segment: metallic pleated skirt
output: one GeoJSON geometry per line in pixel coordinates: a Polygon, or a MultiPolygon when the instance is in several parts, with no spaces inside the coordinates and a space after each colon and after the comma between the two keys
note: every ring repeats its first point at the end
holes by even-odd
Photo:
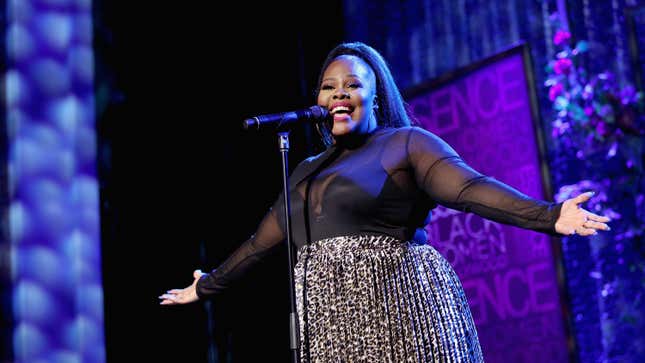
{"type": "Polygon", "coordinates": [[[431,246],[403,242],[388,236],[361,235],[337,237],[317,241],[303,247],[298,252],[298,262],[294,268],[296,301],[299,321],[301,363],[337,362],[348,363],[371,362],[484,362],[472,316],[461,283],[449,263],[431,246]]]}

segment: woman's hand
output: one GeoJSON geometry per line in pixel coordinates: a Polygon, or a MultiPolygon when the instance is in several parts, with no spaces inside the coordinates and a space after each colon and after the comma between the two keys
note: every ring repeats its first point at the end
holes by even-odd
{"type": "Polygon", "coordinates": [[[566,200],[563,203],[559,217],[555,224],[555,228],[556,232],[566,235],[571,235],[578,234],[582,236],[596,235],[598,230],[610,230],[610,227],[605,223],[610,221],[609,217],[600,216],[583,209],[579,205],[587,201],[593,196],[594,192],[587,192],[566,200]]]}
{"type": "Polygon", "coordinates": [[[193,273],[194,282],[191,285],[183,289],[175,289],[169,290],[164,294],[158,297],[162,300],[160,303],[162,305],[170,305],[185,304],[194,302],[199,299],[196,292],[196,285],[198,280],[204,273],[200,270],[195,270],[193,273]]]}

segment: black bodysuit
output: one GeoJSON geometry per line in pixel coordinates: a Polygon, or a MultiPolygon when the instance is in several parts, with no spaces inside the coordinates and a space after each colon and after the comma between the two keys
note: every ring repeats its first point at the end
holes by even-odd
{"type": "MultiPolygon", "coordinates": [[[[293,243],[299,248],[307,243],[330,237],[363,234],[385,234],[403,241],[425,242],[424,226],[429,222],[430,212],[437,204],[465,212],[472,212],[490,220],[555,235],[554,226],[560,212],[561,204],[533,199],[509,186],[479,173],[468,166],[448,144],[435,135],[419,127],[381,128],[366,136],[342,139],[324,152],[301,162],[289,177],[292,221],[293,243]]],[[[222,291],[271,249],[285,240],[284,223],[284,199],[281,195],[261,222],[255,234],[245,242],[224,262],[209,274],[202,276],[197,285],[197,296],[204,298],[222,291]]]]}

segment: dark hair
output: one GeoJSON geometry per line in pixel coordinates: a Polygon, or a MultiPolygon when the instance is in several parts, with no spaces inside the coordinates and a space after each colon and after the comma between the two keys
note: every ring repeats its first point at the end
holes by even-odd
{"type": "MultiPolygon", "coordinates": [[[[380,126],[391,127],[401,127],[411,125],[411,120],[408,108],[395,82],[387,63],[380,53],[370,46],[361,42],[345,42],[338,45],[330,51],[322,65],[318,80],[315,96],[317,99],[323,75],[328,66],[338,57],[344,55],[350,55],[358,57],[368,64],[375,74],[376,84],[376,102],[378,107],[376,111],[377,124],[380,126]]],[[[329,133],[325,136],[325,131],[329,132],[329,130],[323,130],[319,127],[323,141],[328,144],[329,133]]]]}

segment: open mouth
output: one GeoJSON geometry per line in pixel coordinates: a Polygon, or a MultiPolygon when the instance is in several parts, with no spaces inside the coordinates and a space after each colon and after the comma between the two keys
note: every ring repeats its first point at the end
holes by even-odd
{"type": "Polygon", "coordinates": [[[353,112],[355,108],[348,104],[344,103],[342,104],[336,104],[332,105],[330,112],[333,116],[334,120],[343,120],[351,117],[352,112],[353,112]]]}

